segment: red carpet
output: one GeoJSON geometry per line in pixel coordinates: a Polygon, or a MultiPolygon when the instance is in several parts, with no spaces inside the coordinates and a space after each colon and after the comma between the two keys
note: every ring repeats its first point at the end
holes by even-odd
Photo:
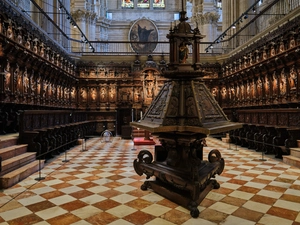
{"type": "Polygon", "coordinates": [[[144,139],[144,137],[137,137],[132,141],[134,141],[134,145],[154,145],[156,144],[154,140],[153,142],[153,139],[147,140],[144,139]]]}

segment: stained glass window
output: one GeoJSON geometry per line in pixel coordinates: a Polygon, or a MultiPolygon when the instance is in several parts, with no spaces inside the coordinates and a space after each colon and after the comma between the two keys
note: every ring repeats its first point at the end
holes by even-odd
{"type": "Polygon", "coordinates": [[[149,8],[150,6],[149,1],[151,0],[138,0],[138,2],[137,7],[142,8],[149,8]]]}
{"type": "Polygon", "coordinates": [[[122,7],[125,8],[134,8],[134,0],[122,0],[122,7]]]}
{"type": "Polygon", "coordinates": [[[165,0],[153,0],[153,8],[165,8],[165,0]]]}

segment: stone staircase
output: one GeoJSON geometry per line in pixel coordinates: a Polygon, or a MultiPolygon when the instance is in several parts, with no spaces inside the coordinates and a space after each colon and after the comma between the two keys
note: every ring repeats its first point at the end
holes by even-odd
{"type": "Polygon", "coordinates": [[[22,144],[22,145],[17,144],[18,138],[18,134],[12,134],[0,136],[0,152],[1,162],[0,181],[0,189],[8,188],[12,186],[37,171],[44,166],[44,161],[39,162],[39,160],[36,160],[36,152],[27,152],[27,145],[22,144]]]}
{"type": "Polygon", "coordinates": [[[298,147],[292,147],[290,150],[290,155],[285,156],[284,154],[283,157],[283,162],[289,165],[290,165],[300,168],[300,148],[298,147]]]}

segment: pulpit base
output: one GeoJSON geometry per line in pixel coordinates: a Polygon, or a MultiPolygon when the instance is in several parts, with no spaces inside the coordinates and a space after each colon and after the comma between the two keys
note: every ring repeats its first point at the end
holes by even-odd
{"type": "Polygon", "coordinates": [[[200,212],[199,211],[198,207],[199,205],[210,191],[213,189],[218,189],[220,186],[218,182],[214,179],[209,180],[206,187],[203,189],[199,195],[198,199],[194,200],[191,199],[189,191],[179,189],[173,186],[168,184],[161,181],[157,178],[156,180],[150,181],[145,181],[141,188],[143,190],[151,189],[155,192],[164,197],[178,204],[189,210],[190,210],[190,214],[193,218],[197,218],[198,217],[200,212]]]}

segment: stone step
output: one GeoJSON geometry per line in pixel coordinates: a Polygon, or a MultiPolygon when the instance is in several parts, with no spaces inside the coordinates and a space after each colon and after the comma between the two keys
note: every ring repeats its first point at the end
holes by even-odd
{"type": "Polygon", "coordinates": [[[293,156],[300,158],[300,148],[290,148],[290,155],[293,156]]]}
{"type": "Polygon", "coordinates": [[[8,173],[0,177],[0,188],[4,189],[10,187],[31,175],[36,172],[40,169],[44,167],[44,161],[43,161],[36,160],[32,162],[23,166],[8,173]]]}
{"type": "Polygon", "coordinates": [[[27,164],[32,162],[32,161],[36,160],[36,153],[34,152],[27,152],[20,155],[2,161],[2,170],[0,173],[0,175],[3,175],[19,168],[27,164]]]}
{"type": "Polygon", "coordinates": [[[29,145],[25,144],[23,145],[14,145],[0,149],[0,157],[2,157],[2,161],[6,160],[13,157],[20,155],[26,152],[27,152],[27,146],[29,145]]]}
{"type": "Polygon", "coordinates": [[[14,135],[5,135],[0,137],[0,150],[1,148],[10,147],[8,146],[16,145],[18,141],[18,135],[16,134],[14,135]]]}
{"type": "Polygon", "coordinates": [[[284,154],[283,158],[283,162],[289,165],[294,166],[300,168],[300,158],[293,156],[289,155],[285,156],[284,154]]]}

